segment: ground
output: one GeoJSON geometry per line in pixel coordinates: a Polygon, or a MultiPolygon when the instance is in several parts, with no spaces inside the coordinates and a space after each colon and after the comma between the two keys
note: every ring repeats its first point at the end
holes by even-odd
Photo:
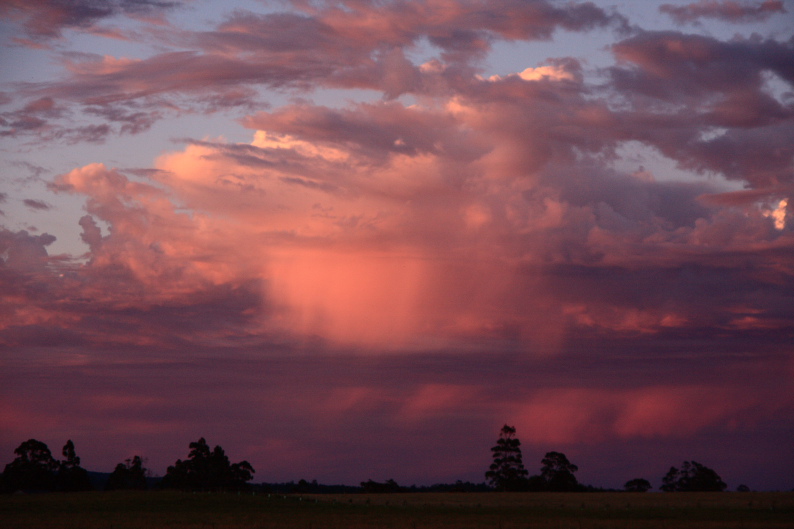
{"type": "Polygon", "coordinates": [[[546,528],[596,529],[619,528],[682,529],[687,528],[754,529],[794,528],[794,493],[460,493],[313,495],[221,494],[166,492],[91,492],[83,493],[0,496],[0,525],[5,529],[135,529],[139,528],[210,529],[415,529],[429,528],[458,529],[513,529],[546,528]]]}

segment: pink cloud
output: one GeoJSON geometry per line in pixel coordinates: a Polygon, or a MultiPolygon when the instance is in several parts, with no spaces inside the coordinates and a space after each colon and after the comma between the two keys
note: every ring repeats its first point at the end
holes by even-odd
{"type": "Polygon", "coordinates": [[[524,436],[530,443],[545,445],[567,445],[585,442],[596,443],[615,438],[689,437],[716,424],[720,424],[734,428],[751,428],[753,424],[751,417],[758,417],[760,407],[767,408],[761,413],[773,414],[778,406],[790,406],[791,402],[768,403],[763,395],[749,397],[744,393],[736,394],[736,388],[693,386],[650,386],[637,389],[610,390],[564,389],[541,390],[530,394],[528,401],[516,405],[516,422],[526,426],[524,436]]]}
{"type": "Polygon", "coordinates": [[[427,384],[418,389],[415,394],[402,401],[401,417],[408,421],[421,420],[432,420],[436,417],[457,413],[464,409],[469,410],[476,409],[478,398],[481,388],[474,386],[462,386],[446,384],[427,384]]]}
{"type": "MultiPolygon", "coordinates": [[[[581,327],[652,333],[693,325],[704,317],[674,301],[638,310],[635,299],[605,304],[582,294],[560,300],[560,285],[541,280],[556,266],[617,267],[664,263],[665,268],[721,259],[722,251],[785,252],[792,242],[759,207],[749,203],[735,211],[697,202],[707,185],[662,184],[612,172],[596,165],[570,168],[577,149],[609,149],[611,140],[587,143],[588,129],[618,127],[603,104],[584,101],[579,77],[556,78],[476,80],[479,91],[453,98],[445,105],[361,104],[342,111],[302,103],[248,117],[244,124],[258,130],[250,144],[193,141],[183,150],[162,155],[147,184],[100,166],[88,166],[59,177],[56,188],[88,196],[88,212],[111,225],[111,235],[102,237],[88,219],[81,222],[93,249],[90,274],[112,281],[129,278],[159,299],[187,296],[196,290],[253,280],[267,286],[259,295],[270,311],[252,315],[261,327],[304,337],[319,336],[338,343],[372,345],[386,338],[395,347],[475,337],[507,338],[553,350],[560,348],[567,333],[581,327]],[[545,101],[540,94],[553,84],[565,95],[558,101],[545,101]],[[194,211],[192,217],[176,212],[182,203],[194,211]]],[[[569,62],[556,67],[575,72],[579,65],[569,62]]]]}
{"type": "Polygon", "coordinates": [[[115,270],[147,287],[148,293],[167,298],[179,292],[187,293],[209,280],[201,271],[200,258],[195,254],[206,249],[199,247],[186,235],[197,232],[196,223],[186,215],[179,213],[164,191],[151,185],[130,180],[116,170],[108,169],[101,164],[93,164],[59,176],[53,187],[61,192],[82,193],[88,197],[87,212],[112,225],[112,235],[99,239],[88,220],[82,222],[90,241],[102,243],[91,256],[93,270],[115,270]]]}

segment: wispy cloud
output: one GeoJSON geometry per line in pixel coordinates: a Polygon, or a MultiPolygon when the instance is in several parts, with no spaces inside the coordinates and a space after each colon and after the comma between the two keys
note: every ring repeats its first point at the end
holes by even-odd
{"type": "Polygon", "coordinates": [[[760,2],[727,0],[723,1],[713,0],[699,0],[699,1],[684,5],[664,4],[659,7],[659,11],[668,15],[679,24],[697,24],[700,19],[709,18],[734,23],[761,22],[776,14],[782,14],[787,12],[782,1],[778,0],[764,0],[760,2]]]}
{"type": "Polygon", "coordinates": [[[144,17],[151,20],[161,17],[164,12],[180,6],[183,2],[173,1],[141,0],[109,0],[102,2],[91,0],[44,0],[37,2],[27,2],[23,0],[6,0],[0,6],[0,13],[20,24],[26,37],[17,39],[18,43],[33,46],[42,46],[52,39],[59,39],[63,37],[63,31],[69,29],[81,31],[108,33],[97,27],[99,23],[120,15],[131,17],[144,17]]]}
{"type": "Polygon", "coordinates": [[[47,210],[52,208],[52,206],[41,200],[35,199],[24,199],[23,201],[25,205],[29,208],[33,210],[47,210]]]}

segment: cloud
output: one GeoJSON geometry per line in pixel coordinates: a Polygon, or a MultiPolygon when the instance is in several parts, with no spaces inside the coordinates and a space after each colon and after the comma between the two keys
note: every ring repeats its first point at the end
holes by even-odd
{"type": "Polygon", "coordinates": [[[570,71],[560,67],[552,65],[553,66],[543,66],[535,68],[527,68],[518,74],[520,78],[526,81],[534,81],[546,79],[561,81],[559,80],[568,80],[573,81],[577,79],[574,76],[570,71]]]}
{"type": "Polygon", "coordinates": [[[471,152],[472,145],[466,143],[466,139],[454,129],[457,124],[455,118],[448,113],[427,111],[417,108],[409,108],[397,103],[371,105],[363,104],[346,111],[308,105],[296,105],[284,107],[275,112],[269,113],[262,112],[246,118],[242,123],[249,128],[300,138],[304,145],[329,145],[343,151],[350,149],[355,157],[363,156],[375,160],[391,154],[399,154],[411,157],[426,154],[456,157],[475,157],[478,151],[471,152]]]}
{"type": "Polygon", "coordinates": [[[759,2],[703,0],[685,5],[664,4],[659,7],[659,11],[668,15],[679,24],[697,24],[701,18],[710,18],[733,23],[763,22],[775,14],[787,12],[782,1],[778,0],[766,0],[759,2]]]}
{"type": "MultiPolygon", "coordinates": [[[[342,344],[373,345],[388,337],[393,346],[418,346],[428,340],[511,340],[557,350],[567,332],[588,328],[621,332],[660,333],[704,324],[704,313],[714,314],[711,324],[729,326],[735,315],[723,309],[739,300],[718,285],[731,283],[772,293],[777,287],[763,279],[717,274],[708,309],[691,303],[680,276],[659,271],[698,265],[713,274],[729,253],[739,262],[744,251],[779,267],[778,252],[791,252],[791,242],[753,202],[745,203],[741,213],[702,204],[698,198],[711,190],[707,184],[656,183],[592,166],[562,171],[553,160],[569,158],[561,137],[545,134],[549,158],[526,157],[523,143],[499,137],[489,120],[512,112],[497,105],[486,107],[460,99],[447,117],[436,110],[385,102],[344,111],[301,105],[255,115],[246,124],[263,128],[250,144],[193,141],[184,151],[166,154],[157,161],[158,171],[148,173],[170,196],[153,186],[134,184],[119,173],[89,166],[60,178],[60,187],[91,196],[89,211],[111,225],[117,251],[110,251],[92,222],[84,218],[85,239],[95,246],[93,265],[122,264],[150,289],[177,270],[186,291],[208,282],[219,284],[255,278],[268,285],[260,295],[273,312],[264,313],[260,326],[298,336],[317,336],[342,344]],[[176,201],[188,204],[198,213],[191,220],[176,213],[176,201]],[[244,241],[245,248],[230,261],[231,249],[244,241]],[[660,273],[669,277],[662,281],[648,279],[660,273]],[[145,233],[138,218],[149,218],[145,233]],[[610,285],[611,297],[597,285],[610,285]]],[[[779,314],[762,316],[767,325],[780,326],[779,314]]],[[[569,119],[589,123],[574,111],[569,119]]]]}
{"type": "Polygon", "coordinates": [[[39,235],[30,235],[27,231],[11,232],[3,228],[0,232],[0,255],[2,255],[4,267],[14,270],[25,270],[38,271],[44,269],[47,263],[48,254],[45,248],[56,240],[54,236],[46,233],[39,235]]]}
{"type": "Polygon", "coordinates": [[[419,3],[395,1],[379,6],[368,3],[358,3],[345,10],[341,9],[333,2],[310,4],[303,2],[294,2],[308,13],[322,18],[335,27],[352,26],[350,33],[357,34],[377,30],[390,42],[400,42],[425,32],[434,43],[451,51],[469,46],[486,31],[507,39],[547,40],[556,28],[561,27],[575,32],[612,25],[622,26],[626,20],[618,14],[609,14],[591,3],[573,4],[559,7],[550,2],[542,1],[529,3],[512,0],[500,0],[496,2],[484,2],[458,3],[439,0],[419,3]]]}
{"type": "MultiPolygon", "coordinates": [[[[790,191],[789,111],[784,103],[764,94],[763,67],[788,80],[788,45],[773,41],[724,41],[669,32],[638,34],[613,46],[620,64],[611,69],[610,94],[625,102],[616,108],[586,87],[580,61],[566,57],[504,77],[458,76],[411,107],[393,100],[333,108],[301,102],[249,115],[240,121],[255,132],[251,144],[190,140],[184,150],[161,155],[147,185],[100,166],[87,166],[59,178],[56,188],[88,196],[88,212],[112,226],[110,236],[101,236],[92,217],[81,219],[94,270],[122,271],[156,298],[197,288],[252,280],[267,285],[262,295],[270,310],[259,320],[262,328],[349,344],[372,344],[387,335],[395,346],[461,339],[513,340],[555,350],[571,329],[590,328],[620,332],[660,332],[672,327],[689,327],[700,318],[680,299],[670,305],[639,308],[632,297],[609,305],[579,294],[560,302],[565,286],[539,278],[565,277],[567,270],[590,271],[582,277],[626,278],[625,268],[671,269],[696,263],[709,269],[726,257],[752,251],[775,263],[775,252],[790,252],[791,237],[765,209],[770,196],[787,197],[790,191]],[[659,149],[682,167],[697,171],[714,171],[768,190],[751,201],[726,203],[711,184],[662,183],[617,171],[604,162],[626,141],[639,141],[659,149]],[[757,115],[731,121],[719,116],[740,105],[757,115]],[[668,110],[682,104],[705,107],[701,114],[668,110]],[[716,126],[726,129],[718,136],[704,136],[703,131],[716,126]],[[725,94],[720,104],[711,103],[714,94],[725,94]],[[751,108],[748,99],[770,103],[751,108]],[[177,213],[185,205],[193,215],[177,213]]],[[[106,58],[72,65],[75,75],[97,79],[98,93],[85,92],[100,117],[134,126],[138,117],[102,105],[108,79],[119,81],[119,92],[164,93],[202,90],[199,81],[237,79],[236,70],[224,70],[223,64],[248,64],[234,57],[248,41],[223,34],[225,45],[202,70],[194,68],[209,57],[195,53],[166,54],[139,61],[106,58]]],[[[248,34],[250,24],[272,23],[268,16],[237,15],[223,31],[248,34]]],[[[422,76],[443,76],[445,69],[419,68],[422,76]]],[[[321,9],[323,21],[346,15],[321,9]]],[[[731,319],[715,306],[720,326],[731,319]]],[[[671,289],[662,281],[658,295],[671,289]]],[[[642,290],[654,300],[653,286],[642,290]]],[[[279,43],[266,44],[282,54],[279,43]]],[[[301,17],[288,23],[309,23],[301,17]]]]}
{"type": "MultiPolygon", "coordinates": [[[[333,108],[302,101],[248,114],[239,121],[254,132],[250,143],[189,139],[184,149],[162,154],[151,171],[126,172],[93,163],[57,177],[52,189],[85,197],[87,214],[79,220],[89,262],[74,272],[74,289],[83,288],[116,315],[124,306],[139,316],[163,304],[180,307],[208,296],[259,300],[217,324],[217,341],[232,327],[254,336],[279,335],[287,342],[370,348],[385,342],[393,349],[472,343],[512,344],[537,354],[559,353],[579,333],[687,334],[703,327],[780,329],[790,312],[774,293],[793,244],[780,201],[791,195],[790,108],[765,90],[765,70],[790,83],[789,44],[771,40],[726,41],[674,32],[639,32],[612,47],[618,62],[599,93],[586,83],[581,61],[562,57],[514,74],[484,79],[451,60],[422,68],[411,64],[402,48],[460,21],[494,38],[545,38],[543,31],[522,33],[508,19],[484,17],[462,4],[445,11],[436,3],[406,6],[389,18],[361,4],[345,13],[325,4],[296,15],[235,13],[213,32],[192,35],[204,51],[165,53],[139,60],[92,56],[68,63],[72,77],[25,106],[29,114],[55,112],[61,99],[79,101],[101,124],[73,128],[68,134],[101,139],[113,129],[140,134],[165,113],[158,107],[141,104],[180,94],[240,103],[254,96],[236,83],[345,86],[339,74],[368,50],[365,62],[407,66],[387,83],[357,78],[384,93],[383,101],[333,108]],[[721,193],[715,184],[657,182],[650,174],[620,172],[610,164],[619,148],[632,140],[656,148],[684,169],[739,179],[754,187],[752,200],[721,193]],[[392,47],[373,49],[364,29],[389,21],[382,31],[392,47]],[[751,255],[767,272],[751,276],[724,269],[725,262],[744,267],[751,255]],[[748,311],[737,293],[758,291],[761,312],[748,311]],[[329,60],[316,69],[304,61],[320,46],[329,60]],[[420,15],[426,19],[416,32],[398,22],[420,15]],[[420,97],[410,106],[393,98],[405,89],[420,97]],[[711,301],[695,300],[682,285],[708,293],[711,301]],[[296,41],[293,36],[312,27],[312,39],[296,41]]],[[[504,3],[546,27],[586,28],[615,22],[600,11],[561,11],[543,3],[522,5],[504,3]]],[[[441,54],[468,49],[447,43],[441,54]]]]}
{"type": "MultiPolygon", "coordinates": [[[[406,57],[426,38],[440,51],[442,59],[453,66],[446,75],[474,67],[496,40],[548,40],[557,28],[580,32],[603,27],[625,27],[625,19],[588,3],[559,7],[545,1],[528,3],[505,0],[496,3],[459,4],[436,0],[422,3],[394,2],[379,6],[360,4],[343,11],[330,4],[304,8],[306,12],[257,14],[238,10],[210,32],[170,32],[168,39],[178,51],[167,51],[140,60],[87,54],[66,54],[62,63],[68,74],[62,82],[29,84],[19,97],[41,98],[66,104],[76,114],[106,118],[103,124],[88,123],[77,129],[25,112],[5,118],[6,135],[37,132],[53,127],[63,130],[43,135],[47,139],[99,142],[110,133],[136,134],[147,130],[153,123],[176,110],[186,112],[215,112],[260,104],[259,88],[308,91],[316,87],[376,89],[392,99],[406,93],[424,93],[438,89],[454,79],[440,80],[437,72],[424,72],[406,57]],[[108,122],[121,124],[116,130],[109,127],[108,122]]],[[[97,20],[121,14],[160,12],[177,6],[170,2],[118,2],[105,5],[45,3],[34,8],[22,3],[7,7],[9,13],[29,18],[28,31],[38,38],[59,36],[62,27],[91,25],[97,20]],[[40,25],[31,25],[33,20],[41,20],[40,25]]]]}
{"type": "MultiPolygon", "coordinates": [[[[527,425],[525,439],[533,444],[566,445],[587,442],[596,443],[613,438],[689,437],[717,423],[730,424],[732,428],[751,428],[759,407],[765,405],[764,399],[752,399],[735,395],[735,388],[730,389],[707,387],[659,387],[650,386],[639,389],[614,391],[558,388],[539,392],[527,403],[521,404],[515,414],[516,422],[527,425]],[[695,407],[691,406],[693,401],[699,404],[695,407]]],[[[773,414],[775,410],[765,410],[765,414],[773,414]]]]}
{"type": "Polygon", "coordinates": [[[224,356],[209,356],[203,347],[175,357],[150,346],[118,346],[100,356],[83,347],[62,348],[34,368],[22,362],[9,366],[7,403],[2,412],[11,420],[2,440],[10,455],[26,431],[47,442],[63,442],[59,435],[70,427],[79,426],[77,446],[85,446],[86,467],[111,470],[119,460],[136,452],[150,457],[150,467],[159,474],[186,452],[188,443],[202,435],[252,463],[265,482],[289,481],[297,475],[352,484],[368,479],[395,479],[402,483],[453,482],[457,479],[481,481],[490,461],[490,451],[505,420],[517,427],[527,467],[534,474],[545,451],[562,450],[581,467],[582,481],[602,485],[607,478],[622,484],[627,478],[613,467],[641,458],[660,478],[671,463],[705,450],[705,440],[719,438],[727,460],[715,466],[725,479],[734,480],[736,471],[761,466],[785,484],[788,467],[779,468],[779,456],[762,451],[750,461],[735,457],[735,450],[750,449],[748,440],[737,444],[733,439],[760,430],[773,446],[789,438],[781,423],[791,408],[790,385],[783,357],[775,355],[764,369],[748,368],[748,355],[738,354],[728,338],[726,348],[705,359],[695,345],[690,358],[661,351],[655,359],[649,348],[633,353],[584,350],[578,361],[588,363],[591,387],[581,385],[581,372],[572,369],[570,357],[532,362],[513,354],[452,352],[405,356],[307,355],[292,349],[275,351],[225,349],[224,356]],[[56,398],[75,384],[83,389],[65,411],[56,398]],[[603,451],[617,453],[607,459],[608,469],[594,479],[592,471],[603,451]],[[124,439],[102,451],[95,438],[104,435],[118,435],[124,439]],[[223,387],[212,400],[195,399],[195,393],[223,387]],[[720,375],[720,383],[697,380],[720,375]],[[233,426],[241,421],[252,426],[244,430],[233,426]],[[100,421],[85,416],[88,408],[100,421]],[[422,443],[407,442],[420,437],[422,443]]]}
{"type": "Polygon", "coordinates": [[[15,39],[20,43],[32,46],[41,46],[49,40],[61,38],[63,31],[69,29],[87,31],[97,31],[96,24],[110,18],[120,15],[136,17],[152,17],[179,6],[181,2],[146,0],[111,0],[103,2],[97,2],[93,0],[47,0],[39,2],[27,2],[19,0],[9,0],[0,5],[0,12],[12,19],[21,23],[27,39],[15,39]]]}
{"type": "Polygon", "coordinates": [[[775,226],[778,230],[782,230],[786,228],[788,216],[788,199],[781,199],[774,208],[764,212],[765,216],[773,218],[775,226]]]}
{"type": "Polygon", "coordinates": [[[623,114],[621,134],[627,139],[637,139],[654,146],[684,169],[701,173],[714,172],[731,179],[746,181],[759,188],[771,188],[787,196],[794,181],[791,165],[794,153],[782,139],[790,136],[794,111],[789,102],[778,100],[766,90],[763,72],[772,71],[787,84],[794,82],[794,72],[788,65],[794,58],[794,49],[791,44],[771,40],[761,41],[737,40],[725,43],[709,37],[670,32],[646,32],[612,46],[617,58],[624,63],[611,69],[616,89],[635,110],[623,114]],[[656,112],[646,110],[653,102],[661,105],[656,112]],[[698,109],[695,113],[686,109],[698,109]]]}
{"type": "Polygon", "coordinates": [[[52,206],[41,200],[35,199],[24,199],[23,202],[27,207],[33,210],[48,210],[52,208],[52,206]]]}
{"type": "Polygon", "coordinates": [[[161,117],[159,112],[155,111],[151,112],[139,111],[128,112],[121,107],[107,106],[99,107],[88,107],[85,113],[100,116],[104,121],[120,123],[121,125],[117,131],[121,134],[138,134],[147,131],[161,117]]]}
{"type": "Polygon", "coordinates": [[[93,253],[97,253],[102,242],[102,236],[101,231],[93,217],[89,215],[86,215],[80,218],[79,223],[83,230],[81,234],[81,239],[89,246],[89,250],[93,253]]]}
{"type": "Polygon", "coordinates": [[[193,218],[179,212],[163,190],[152,185],[131,180],[117,170],[109,169],[101,164],[92,164],[59,176],[53,186],[54,191],[85,194],[88,198],[86,208],[89,215],[79,221],[83,229],[83,239],[96,250],[91,255],[91,271],[94,283],[122,281],[129,285],[125,291],[135,298],[142,295],[142,299],[166,299],[198,289],[212,281],[204,273],[202,259],[212,259],[212,249],[200,243],[201,234],[199,230],[201,218],[193,218]],[[94,216],[111,225],[112,235],[105,237],[99,237],[94,216]]]}
{"type": "MultiPolygon", "coordinates": [[[[631,63],[639,68],[626,70],[616,67],[613,73],[633,73],[636,84],[618,84],[616,88],[633,89],[658,97],[679,98],[689,91],[697,98],[702,97],[705,91],[712,90],[728,94],[749,90],[758,91],[762,84],[761,73],[766,70],[772,71],[790,84],[794,78],[794,71],[789,64],[793,52],[791,43],[768,40],[750,40],[738,39],[727,42],[704,36],[670,31],[662,32],[644,32],[619,42],[612,47],[618,60],[631,63]],[[637,82],[641,80],[654,79],[661,84],[656,91],[637,82]],[[677,87],[672,85],[674,79],[682,85],[677,87]]],[[[620,77],[616,77],[617,82],[625,81],[620,77]]]]}
{"type": "Polygon", "coordinates": [[[29,102],[20,110],[0,114],[0,125],[5,129],[0,132],[0,136],[15,136],[19,134],[30,132],[40,133],[47,130],[50,121],[63,117],[65,113],[63,108],[55,103],[52,97],[40,97],[29,102]]]}

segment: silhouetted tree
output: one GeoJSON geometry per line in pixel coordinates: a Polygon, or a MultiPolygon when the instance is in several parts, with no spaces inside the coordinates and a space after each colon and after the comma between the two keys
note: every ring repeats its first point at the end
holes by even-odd
{"type": "Polygon", "coordinates": [[[65,459],[60,462],[57,476],[56,477],[56,486],[57,490],[70,492],[75,491],[85,491],[93,489],[87,471],[80,466],[80,458],[76,455],[74,443],[69,439],[62,449],[62,454],[65,459]]]}
{"type": "Polygon", "coordinates": [[[663,479],[663,484],[660,489],[667,492],[702,491],[724,491],[727,487],[718,474],[713,470],[694,461],[684,461],[680,470],[672,466],[663,479]]]}
{"type": "Polygon", "coordinates": [[[578,467],[570,462],[564,454],[557,452],[548,452],[542,460],[541,476],[545,484],[545,489],[549,491],[560,492],[577,490],[579,487],[578,481],[573,474],[578,470],[578,467]]]}
{"type": "Polygon", "coordinates": [[[197,442],[189,443],[190,450],[188,459],[184,461],[178,459],[174,466],[168,466],[166,475],[163,479],[162,486],[166,488],[175,488],[187,490],[236,490],[247,487],[247,482],[253,478],[254,469],[247,461],[231,464],[221,447],[217,446],[211,451],[204,438],[200,438],[197,442]]]}
{"type": "Polygon", "coordinates": [[[3,489],[9,492],[20,490],[31,490],[50,491],[55,489],[55,473],[59,467],[58,463],[53,457],[47,445],[35,439],[30,439],[21,444],[14,452],[17,457],[10,463],[5,466],[3,474],[3,489]]]}
{"type": "Polygon", "coordinates": [[[630,492],[646,492],[652,488],[652,486],[649,481],[641,478],[637,478],[626,482],[624,486],[625,491],[630,492]]]}
{"type": "Polygon", "coordinates": [[[744,484],[740,484],[737,488],[737,492],[750,492],[751,490],[748,486],[744,484]]]}
{"type": "Polygon", "coordinates": [[[148,471],[143,466],[143,461],[140,456],[136,455],[130,459],[126,459],[124,463],[119,463],[109,477],[105,490],[147,490],[147,485],[146,478],[148,471]]]}
{"type": "Polygon", "coordinates": [[[491,448],[493,460],[489,470],[485,474],[486,479],[499,491],[512,491],[525,490],[527,486],[527,477],[528,473],[523,464],[520,441],[516,436],[516,428],[505,424],[500,432],[500,436],[495,446],[491,448]]]}

